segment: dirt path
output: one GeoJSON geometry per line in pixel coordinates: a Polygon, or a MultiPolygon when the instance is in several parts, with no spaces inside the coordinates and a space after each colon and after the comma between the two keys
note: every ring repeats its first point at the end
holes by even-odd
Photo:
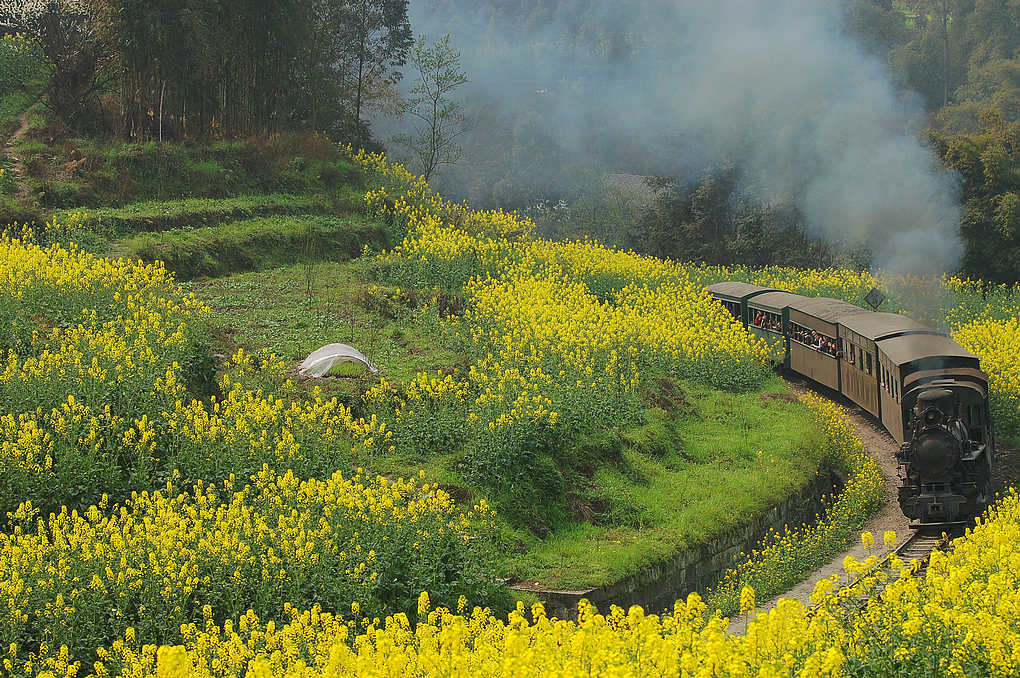
{"type": "Polygon", "coordinates": [[[29,112],[38,100],[31,104],[21,116],[21,123],[18,128],[8,139],[4,145],[3,152],[4,157],[10,159],[11,163],[10,171],[14,177],[15,184],[17,188],[15,196],[18,202],[25,204],[31,200],[23,181],[26,171],[24,164],[16,151],[17,142],[29,131],[29,112]]]}
{"type": "MultiPolygon", "coordinates": [[[[787,591],[762,604],[751,615],[773,609],[780,598],[791,598],[810,605],[809,597],[820,580],[839,574],[843,582],[849,581],[843,569],[843,560],[848,554],[860,561],[871,555],[883,556],[893,549],[883,546],[883,534],[889,530],[896,531],[898,545],[910,538],[909,519],[902,514],[897,500],[896,453],[898,446],[891,436],[876,422],[862,410],[845,407],[856,434],[861,438],[868,453],[878,464],[885,478],[885,503],[876,515],[868,522],[848,549],[838,554],[827,564],[816,570],[806,579],[787,591]],[[871,532],[875,540],[874,546],[869,550],[862,545],[859,535],[865,531],[871,532]]],[[[804,380],[793,377],[786,377],[794,393],[802,394],[810,390],[804,380]]],[[[731,618],[730,633],[742,633],[747,621],[744,615],[735,615],[731,618]]]]}

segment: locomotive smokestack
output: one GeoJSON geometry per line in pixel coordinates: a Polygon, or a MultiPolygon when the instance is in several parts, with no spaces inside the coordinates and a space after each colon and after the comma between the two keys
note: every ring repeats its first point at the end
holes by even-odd
{"type": "MultiPolygon", "coordinates": [[[[847,32],[848,3],[835,0],[715,0],[711,2],[651,0],[627,10],[614,3],[574,3],[575,12],[541,11],[542,3],[524,3],[522,11],[502,19],[466,0],[412,0],[415,26],[436,35],[450,31],[451,12],[456,11],[453,39],[472,75],[471,98],[507,118],[507,135],[498,137],[521,166],[560,180],[572,166],[587,165],[618,172],[696,176],[714,164],[731,163],[743,170],[743,189],[763,202],[793,204],[801,210],[810,233],[834,243],[866,244],[874,254],[876,265],[898,273],[938,273],[956,268],[960,253],[957,178],[945,170],[917,133],[925,123],[917,98],[894,87],[884,63],[861,47],[847,32]]],[[[455,170],[474,181],[467,164],[455,170]]]]}

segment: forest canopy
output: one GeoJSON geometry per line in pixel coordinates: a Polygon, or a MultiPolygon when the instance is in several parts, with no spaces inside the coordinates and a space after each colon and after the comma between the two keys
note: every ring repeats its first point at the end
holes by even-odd
{"type": "Polygon", "coordinates": [[[0,23],[9,32],[24,32],[38,38],[51,71],[46,102],[61,119],[84,129],[114,130],[130,138],[170,138],[216,134],[234,136],[285,130],[318,130],[359,142],[368,140],[363,120],[368,109],[394,96],[392,91],[413,41],[405,0],[64,0],[1,0],[0,23]]]}

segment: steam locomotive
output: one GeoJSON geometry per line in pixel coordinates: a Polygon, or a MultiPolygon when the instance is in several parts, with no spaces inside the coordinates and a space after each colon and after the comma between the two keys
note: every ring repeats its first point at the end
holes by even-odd
{"type": "Polygon", "coordinates": [[[987,507],[991,498],[991,467],[995,444],[988,407],[987,376],[980,370],[979,359],[944,334],[902,315],[869,311],[840,300],[807,297],[740,282],[724,282],[709,286],[707,291],[753,334],[770,342],[783,366],[841,394],[877,419],[898,443],[899,504],[914,528],[951,528],[967,523],[987,507]]]}

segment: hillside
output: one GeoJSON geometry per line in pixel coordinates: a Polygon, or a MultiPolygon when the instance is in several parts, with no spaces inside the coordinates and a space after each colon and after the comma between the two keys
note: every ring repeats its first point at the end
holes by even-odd
{"type": "MultiPolygon", "coordinates": [[[[611,205],[614,233],[670,235],[614,192],[572,205],[545,207],[547,235],[520,212],[479,208],[445,198],[402,164],[301,129],[322,114],[338,129],[363,133],[346,117],[349,89],[307,93],[312,77],[340,76],[351,54],[322,72],[330,34],[307,32],[295,0],[290,16],[248,6],[250,34],[214,12],[200,13],[175,28],[194,42],[175,51],[156,41],[115,45],[121,57],[135,57],[74,126],[55,108],[36,43],[8,35],[0,46],[0,648],[5,676],[288,677],[506,675],[1012,676],[1020,671],[1020,505],[1014,451],[1003,444],[995,477],[1006,484],[997,504],[921,573],[878,561],[903,535],[860,532],[887,498],[881,469],[837,402],[794,389],[776,373],[777,346],[750,334],[704,288],[724,279],[860,304],[873,287],[884,291],[883,311],[906,312],[949,333],[979,357],[988,376],[990,407],[1000,441],[1020,442],[1020,286],[943,275],[918,277],[856,269],[686,262],[572,238],[579,203],[592,221],[611,205]],[[855,584],[840,589],[835,580],[822,580],[811,604],[783,600],[769,614],[756,609],[859,541],[869,558],[843,561],[855,584]],[[363,351],[380,370],[343,362],[319,378],[302,376],[300,362],[314,349],[344,342],[363,351]],[[267,73],[231,61],[239,54],[259,57],[258,30],[286,40],[293,59],[267,73]],[[549,616],[557,600],[625,591],[597,609],[582,601],[565,620],[549,616]],[[667,589],[668,603],[624,609],[612,603],[641,599],[641,576],[667,589]],[[115,115],[145,132],[109,133],[102,115],[115,115]],[[220,86],[210,98],[194,88],[211,70],[220,86]],[[170,92],[165,116],[151,85],[170,92]],[[320,112],[318,96],[344,94],[320,112]],[[298,50],[302,35],[324,39],[298,50]],[[219,42],[199,39],[219,26],[219,42]]],[[[666,205],[713,228],[719,255],[733,244],[757,251],[749,217],[730,242],[718,214],[760,214],[776,231],[792,233],[793,214],[732,201],[738,176],[722,171],[683,189],[668,181],[653,183],[660,217],[666,205]]],[[[624,6],[596,11],[585,1],[495,7],[510,25],[527,13],[534,21],[515,28],[527,37],[551,21],[579,20],[574,42],[556,48],[583,49],[591,43],[621,59],[641,44],[617,29],[624,6]]],[[[997,148],[1007,131],[988,132],[980,151],[957,139],[942,151],[959,163],[978,155],[983,166],[1003,168],[997,148]]],[[[99,3],[86,10],[121,8],[110,22],[123,36],[160,8],[99,3]]],[[[486,24],[487,6],[460,17],[463,23],[486,24]]],[[[800,241],[805,259],[826,253],[800,241]]],[[[990,175],[985,198],[1004,188],[990,175]]],[[[10,6],[0,2],[0,23],[10,20],[10,6]]]]}

